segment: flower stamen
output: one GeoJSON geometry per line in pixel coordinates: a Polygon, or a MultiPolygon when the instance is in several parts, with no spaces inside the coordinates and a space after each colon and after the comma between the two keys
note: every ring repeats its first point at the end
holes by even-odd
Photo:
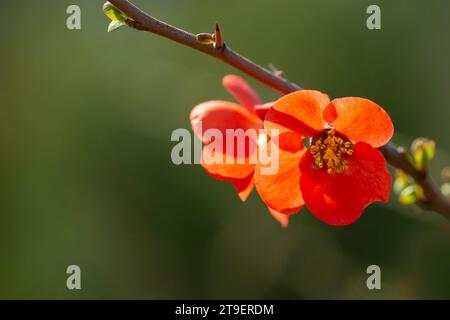
{"type": "Polygon", "coordinates": [[[322,169],[326,166],[327,172],[330,176],[335,173],[342,173],[349,168],[348,160],[343,157],[353,155],[353,144],[348,140],[337,135],[334,129],[330,129],[320,136],[313,139],[310,149],[310,151],[314,158],[314,167],[317,169],[322,169]]]}

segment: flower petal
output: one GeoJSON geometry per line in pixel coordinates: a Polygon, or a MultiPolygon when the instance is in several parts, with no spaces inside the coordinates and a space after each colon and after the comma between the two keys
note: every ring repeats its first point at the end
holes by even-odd
{"type": "Polygon", "coordinates": [[[324,119],[330,124],[339,132],[343,134],[355,143],[362,141],[367,143],[376,148],[384,145],[393,137],[394,128],[391,119],[385,110],[375,103],[367,99],[351,97],[335,99],[324,109],[324,119]]]}
{"type": "MultiPolygon", "coordinates": [[[[278,212],[286,214],[296,213],[303,207],[304,203],[299,184],[300,174],[300,160],[306,149],[303,149],[293,153],[288,151],[279,150],[279,160],[277,172],[271,175],[264,174],[262,170],[265,166],[259,162],[256,166],[255,173],[255,183],[257,191],[267,206],[278,212]]],[[[267,145],[259,150],[265,154],[267,145]]],[[[275,147],[273,143],[270,147],[275,147]]]]}
{"type": "Polygon", "coordinates": [[[359,218],[367,206],[376,201],[388,202],[391,186],[391,176],[387,170],[386,161],[382,155],[378,150],[373,148],[368,144],[361,142],[355,145],[354,151],[353,155],[348,157],[349,169],[340,174],[329,175],[325,169],[317,169],[313,168],[314,159],[310,152],[306,153],[301,162],[300,166],[302,173],[300,180],[300,185],[304,200],[308,209],[319,219],[331,225],[341,226],[351,224],[359,218]]]}
{"type": "Polygon", "coordinates": [[[203,149],[201,163],[207,172],[212,175],[219,175],[226,178],[230,178],[241,179],[246,177],[254,172],[256,160],[256,150],[251,154],[255,157],[250,156],[244,157],[238,157],[234,155],[223,153],[221,147],[216,150],[216,143],[213,142],[204,146],[203,149]]]}
{"type": "Polygon", "coordinates": [[[278,212],[270,208],[268,208],[268,209],[270,213],[281,225],[281,227],[286,228],[288,227],[289,221],[289,215],[278,212]]]}
{"type": "Polygon", "coordinates": [[[243,106],[250,112],[253,114],[255,106],[261,104],[260,99],[256,93],[247,82],[240,77],[235,75],[230,74],[223,78],[223,84],[232,96],[243,106]]]}
{"type": "Polygon", "coordinates": [[[279,149],[293,153],[303,149],[304,147],[303,141],[303,137],[298,133],[294,132],[286,132],[281,134],[278,136],[278,145],[279,149]]]}
{"type": "Polygon", "coordinates": [[[305,137],[313,136],[319,133],[324,128],[326,124],[322,117],[324,108],[330,103],[328,96],[318,91],[310,90],[302,90],[284,96],[274,103],[273,107],[267,112],[264,125],[267,130],[274,129],[279,129],[280,133],[287,132],[296,132],[305,137]]]}
{"type": "Polygon", "coordinates": [[[253,172],[246,177],[241,179],[235,178],[224,177],[219,175],[209,174],[213,177],[219,180],[230,182],[234,186],[238,193],[239,198],[244,202],[246,201],[254,187],[254,176],[253,172]]]}
{"type": "Polygon", "coordinates": [[[256,105],[254,110],[258,117],[262,120],[264,120],[267,113],[269,109],[273,107],[274,102],[271,102],[263,104],[259,105],[256,105]]]}
{"type": "Polygon", "coordinates": [[[203,102],[195,107],[190,114],[190,119],[193,130],[198,137],[205,143],[209,143],[211,139],[203,137],[205,132],[210,129],[218,129],[225,137],[226,129],[242,129],[245,131],[251,128],[258,129],[262,128],[262,122],[256,115],[249,112],[241,106],[227,101],[216,101],[203,102]]]}

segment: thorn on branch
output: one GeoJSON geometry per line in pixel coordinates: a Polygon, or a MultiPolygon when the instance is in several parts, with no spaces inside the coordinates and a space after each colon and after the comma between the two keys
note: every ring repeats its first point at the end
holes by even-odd
{"type": "Polygon", "coordinates": [[[279,78],[285,80],[287,80],[287,77],[285,71],[283,70],[278,69],[275,65],[271,64],[269,64],[269,67],[273,74],[279,78]]]}
{"type": "Polygon", "coordinates": [[[224,48],[224,43],[222,33],[220,27],[218,23],[216,23],[215,27],[216,31],[215,32],[215,41],[214,45],[216,49],[220,49],[224,48]]]}

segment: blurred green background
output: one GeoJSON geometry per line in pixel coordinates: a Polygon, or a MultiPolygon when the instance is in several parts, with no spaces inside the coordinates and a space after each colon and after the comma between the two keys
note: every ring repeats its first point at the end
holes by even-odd
{"type": "MultiPolygon", "coordinates": [[[[350,298],[373,299],[450,298],[450,227],[439,215],[409,207],[399,207],[394,198],[388,206],[373,204],[358,222],[346,228],[325,226],[306,210],[292,220],[289,229],[283,229],[271,218],[255,192],[246,204],[241,203],[230,185],[210,178],[200,166],[174,166],[170,160],[172,130],[190,127],[188,116],[192,106],[209,99],[231,99],[220,84],[222,76],[236,71],[208,57],[151,34],[125,29],[106,34],[108,20],[101,11],[102,1],[83,0],[59,1],[0,1],[0,298],[124,299],[271,298],[350,298]],[[82,31],[69,31],[66,27],[66,7],[72,3],[82,7],[82,31]],[[82,268],[82,291],[66,290],[66,268],[73,263],[82,268]],[[366,287],[366,268],[375,263],[382,269],[382,291],[369,291],[366,287]]],[[[213,30],[214,21],[220,21],[228,45],[264,66],[272,63],[285,71],[290,79],[304,87],[318,89],[333,97],[362,96],[376,101],[389,112],[396,126],[395,142],[408,143],[417,135],[436,139],[439,150],[432,169],[438,181],[440,169],[448,164],[450,105],[450,35],[450,1],[274,0],[135,0],[136,4],[151,14],[195,33],[213,30]],[[368,31],[366,9],[371,3],[382,6],[382,31],[368,31]]],[[[277,98],[277,93],[251,80],[265,101],[277,98]]]]}

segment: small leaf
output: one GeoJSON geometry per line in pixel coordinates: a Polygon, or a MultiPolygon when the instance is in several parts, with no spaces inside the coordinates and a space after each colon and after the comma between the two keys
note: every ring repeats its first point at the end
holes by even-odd
{"type": "Polygon", "coordinates": [[[416,163],[417,169],[421,171],[422,171],[426,168],[427,158],[425,151],[423,148],[418,148],[415,152],[414,156],[416,163]]]}
{"type": "Polygon", "coordinates": [[[103,11],[106,16],[113,21],[120,22],[124,24],[125,24],[126,20],[131,20],[128,16],[113,5],[109,2],[106,2],[103,6],[103,11]]]}
{"type": "Polygon", "coordinates": [[[423,198],[423,192],[422,188],[416,185],[410,185],[401,192],[399,196],[399,202],[404,205],[410,205],[415,203],[419,200],[423,198]]]}
{"type": "Polygon", "coordinates": [[[112,32],[125,25],[127,24],[121,22],[115,21],[111,21],[111,22],[108,27],[108,32],[112,32]]]}

